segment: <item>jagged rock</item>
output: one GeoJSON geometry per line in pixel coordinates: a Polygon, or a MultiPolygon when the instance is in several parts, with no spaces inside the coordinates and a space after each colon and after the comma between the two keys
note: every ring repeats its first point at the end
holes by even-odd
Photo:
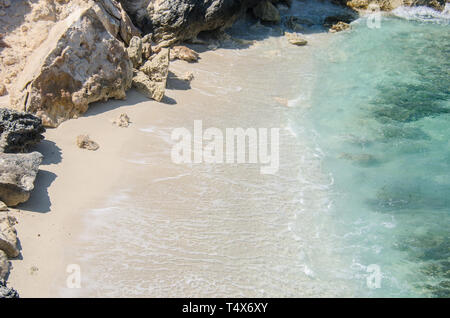
{"type": "Polygon", "coordinates": [[[6,276],[8,275],[10,267],[10,264],[8,260],[7,254],[2,250],[0,250],[0,282],[4,282],[6,280],[6,276]]]}
{"type": "Polygon", "coordinates": [[[151,59],[146,62],[138,71],[136,71],[133,77],[133,86],[139,91],[148,97],[160,102],[163,99],[169,70],[169,49],[165,48],[161,48],[157,54],[152,55],[151,59]]]}
{"type": "Polygon", "coordinates": [[[130,41],[129,47],[127,49],[128,55],[132,63],[134,68],[138,68],[142,63],[142,56],[143,50],[142,41],[140,37],[136,36],[134,36],[130,41]]]}
{"type": "Polygon", "coordinates": [[[197,62],[199,58],[199,57],[198,53],[191,49],[185,46],[175,46],[170,49],[170,60],[180,59],[189,62],[197,62]]]}
{"type": "Polygon", "coordinates": [[[15,289],[7,287],[6,282],[4,282],[0,280],[0,298],[19,298],[19,294],[15,289]]]}
{"type": "Polygon", "coordinates": [[[294,33],[290,33],[286,32],[285,34],[288,40],[288,42],[294,45],[299,46],[303,46],[307,44],[308,43],[307,40],[306,40],[298,35],[299,34],[294,33]]]}
{"type": "Polygon", "coordinates": [[[141,32],[136,28],[131,20],[125,10],[123,10],[121,5],[120,4],[121,14],[120,31],[120,35],[123,40],[126,44],[130,44],[131,39],[135,36],[141,37],[141,32]]]}
{"type": "Polygon", "coordinates": [[[194,39],[200,32],[205,31],[221,30],[232,25],[235,20],[250,7],[258,3],[258,0],[212,0],[208,1],[188,0],[157,0],[153,1],[143,0],[120,0],[123,6],[135,23],[144,33],[153,33],[154,40],[161,46],[169,46],[178,41],[194,39]]]}
{"type": "Polygon", "coordinates": [[[123,113],[113,122],[113,123],[119,127],[125,128],[129,126],[130,124],[130,119],[127,114],[123,113]]]}
{"type": "Polygon", "coordinates": [[[332,26],[329,30],[329,32],[333,33],[343,31],[349,29],[350,29],[350,24],[340,21],[332,26]]]}
{"type": "Polygon", "coordinates": [[[45,132],[45,128],[43,127],[41,119],[30,114],[15,111],[10,109],[0,108],[0,152],[5,152],[9,153],[14,152],[27,152],[30,146],[39,143],[43,138],[42,133],[45,132]]]}
{"type": "Polygon", "coordinates": [[[183,81],[190,82],[194,79],[194,76],[192,72],[187,72],[181,77],[180,77],[183,81]]]}
{"type": "Polygon", "coordinates": [[[35,114],[42,119],[45,126],[55,127],[65,120],[77,117],[88,109],[88,105],[93,102],[110,98],[124,99],[126,90],[131,86],[132,72],[132,64],[128,57],[124,45],[118,40],[106,29],[98,12],[92,6],[85,9],[76,10],[65,19],[57,23],[52,29],[46,41],[29,57],[27,65],[18,79],[11,94],[11,101],[15,108],[35,114]]]}
{"type": "Polygon", "coordinates": [[[4,251],[8,257],[17,257],[20,252],[17,247],[17,235],[16,231],[14,227],[17,222],[16,218],[6,213],[0,213],[0,250],[4,251]]]}
{"type": "Polygon", "coordinates": [[[100,146],[99,145],[99,144],[92,140],[91,140],[89,135],[79,135],[76,140],[76,143],[79,148],[94,151],[98,150],[100,146]]]}
{"type": "Polygon", "coordinates": [[[152,41],[152,34],[146,34],[142,39],[142,56],[144,60],[148,60],[150,57],[152,53],[152,45],[151,47],[152,41]]]}
{"type": "Polygon", "coordinates": [[[43,157],[40,153],[36,152],[25,154],[12,154],[0,153],[0,200],[4,202],[7,206],[15,206],[28,200],[31,192],[34,187],[34,182],[41,162],[43,157]]]}
{"type": "Polygon", "coordinates": [[[280,14],[278,10],[271,2],[267,0],[263,0],[258,3],[253,9],[253,13],[255,16],[263,21],[268,22],[279,23],[281,20],[280,14]]]}

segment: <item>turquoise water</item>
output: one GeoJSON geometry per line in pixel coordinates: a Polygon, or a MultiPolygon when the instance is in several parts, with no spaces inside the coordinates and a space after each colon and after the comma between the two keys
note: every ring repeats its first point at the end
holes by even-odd
{"type": "MultiPolygon", "coordinates": [[[[348,272],[359,285],[358,296],[398,297],[450,297],[450,291],[450,101],[450,26],[445,19],[413,18],[418,15],[412,11],[409,19],[394,17],[383,17],[380,29],[370,29],[363,17],[354,24],[352,30],[335,35],[328,48],[317,53],[317,80],[310,101],[312,107],[307,116],[311,137],[324,152],[323,170],[332,173],[334,181],[332,192],[334,217],[338,239],[343,241],[345,246],[339,253],[347,258],[348,272]],[[372,264],[379,265],[381,276],[379,288],[368,288],[362,277],[367,276],[367,267],[372,264]]],[[[297,117],[297,124],[305,126],[305,118],[293,110],[292,116],[297,117]]]]}

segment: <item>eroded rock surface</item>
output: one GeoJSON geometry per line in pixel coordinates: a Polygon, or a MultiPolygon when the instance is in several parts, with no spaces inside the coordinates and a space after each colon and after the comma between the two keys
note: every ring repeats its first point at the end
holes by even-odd
{"type": "Polygon", "coordinates": [[[19,152],[27,152],[29,148],[44,139],[42,133],[46,132],[44,127],[43,127],[41,119],[30,114],[15,111],[10,109],[0,108],[0,152],[14,153],[19,152]]]}
{"type": "Polygon", "coordinates": [[[28,200],[31,192],[34,188],[34,182],[41,162],[43,157],[40,153],[36,152],[24,154],[14,154],[0,153],[0,200],[4,202],[7,206],[15,206],[28,200]]]}
{"type": "Polygon", "coordinates": [[[105,20],[114,21],[114,17],[102,15],[98,6],[91,6],[86,9],[75,11],[65,19],[54,26],[47,40],[29,59],[28,63],[11,93],[11,101],[16,109],[33,113],[42,119],[45,126],[56,127],[63,121],[71,118],[75,118],[86,111],[90,103],[100,100],[106,100],[110,98],[124,99],[126,90],[131,86],[132,70],[132,65],[123,43],[107,30],[106,26],[105,20]]]}
{"type": "Polygon", "coordinates": [[[159,53],[152,55],[150,59],[138,70],[136,70],[133,79],[133,87],[146,96],[157,101],[161,101],[164,96],[169,68],[169,49],[165,48],[162,48],[159,53]]]}

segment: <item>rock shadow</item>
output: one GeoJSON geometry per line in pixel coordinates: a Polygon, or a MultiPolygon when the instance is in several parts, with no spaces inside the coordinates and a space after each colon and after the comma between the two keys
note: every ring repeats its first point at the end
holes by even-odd
{"type": "Polygon", "coordinates": [[[49,187],[57,177],[55,173],[44,170],[39,170],[36,179],[34,183],[34,188],[28,201],[19,205],[17,209],[33,212],[46,213],[50,211],[51,205],[51,201],[48,192],[49,187]]]}

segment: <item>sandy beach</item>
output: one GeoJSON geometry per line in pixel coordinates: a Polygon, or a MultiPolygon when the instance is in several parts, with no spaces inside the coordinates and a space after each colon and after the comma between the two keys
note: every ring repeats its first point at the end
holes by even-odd
{"type": "MultiPolygon", "coordinates": [[[[140,166],[127,159],[132,153],[151,152],[164,147],[169,151],[157,136],[151,139],[145,131],[151,123],[155,132],[160,127],[191,127],[193,119],[212,118],[239,111],[244,117],[225,122],[233,122],[238,126],[262,124],[261,120],[254,122],[246,116],[254,116],[254,107],[244,112],[245,104],[231,104],[221,102],[223,97],[213,95],[212,73],[217,78],[224,77],[221,86],[225,95],[227,90],[242,89],[236,84],[230,83],[226,77],[232,70],[226,67],[235,63],[241,66],[242,75],[259,65],[270,62],[275,67],[281,61],[300,53],[305,56],[304,66],[308,65],[306,58],[310,51],[306,48],[298,48],[289,44],[281,37],[263,41],[248,48],[208,50],[200,55],[200,62],[195,64],[178,61],[171,63],[172,77],[169,81],[165,99],[162,103],[150,101],[136,91],[129,91],[126,100],[117,100],[93,104],[84,116],[64,123],[56,129],[49,129],[45,134],[45,141],[36,147],[45,157],[37,178],[35,189],[29,201],[13,212],[19,220],[17,227],[22,252],[20,259],[12,260],[13,268],[8,281],[20,291],[22,297],[64,296],[61,292],[67,278],[66,268],[77,251],[75,243],[90,221],[89,208],[105,206],[105,200],[117,190],[123,189],[128,183],[141,182],[136,177],[139,173],[140,166]],[[98,151],[89,151],[77,148],[75,140],[79,134],[87,134],[101,146],[98,151]],[[129,128],[120,128],[111,123],[122,113],[126,113],[132,120],[129,128]],[[187,72],[193,72],[194,78],[190,85],[178,79],[172,79],[175,75],[182,76],[187,72]],[[284,51],[283,58],[280,50],[284,51]]],[[[264,111],[272,112],[275,117],[262,120],[267,126],[280,121],[277,117],[288,107],[289,100],[294,100],[298,97],[292,88],[287,87],[283,92],[278,90],[261,97],[272,96],[272,100],[261,101],[271,106],[264,106],[264,111]]],[[[148,180],[170,177],[174,173],[163,164],[147,166],[148,180]]],[[[313,35],[308,38],[312,46],[322,43],[323,35],[313,35]]],[[[257,82],[246,88],[259,90],[257,82]]],[[[245,90],[241,95],[244,101],[247,97],[245,90]]],[[[291,75],[296,78],[297,71],[291,75]]],[[[104,242],[107,249],[108,243],[104,242]]]]}

